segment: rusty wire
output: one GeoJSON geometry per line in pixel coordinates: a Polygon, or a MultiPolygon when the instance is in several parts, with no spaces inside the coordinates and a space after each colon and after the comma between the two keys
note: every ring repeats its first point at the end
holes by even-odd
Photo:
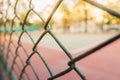
{"type": "MultiPolygon", "coordinates": [[[[48,72],[50,76],[48,79],[49,80],[53,80],[62,76],[72,71],[73,70],[79,75],[82,80],[86,80],[85,76],[82,74],[80,70],[76,67],[75,63],[85,57],[91,54],[97,50],[105,46],[115,40],[119,38],[120,36],[120,34],[110,40],[109,40],[95,48],[91,50],[84,53],[84,54],[77,56],[79,57],[73,58],[70,52],[66,49],[55,35],[51,30],[49,23],[51,19],[55,13],[58,8],[59,8],[60,4],[62,4],[63,0],[59,0],[56,4],[56,6],[54,7],[46,21],[45,21],[39,13],[34,10],[34,5],[32,4],[32,0],[28,0],[29,5],[29,9],[28,10],[26,14],[25,12],[25,16],[24,20],[21,20],[21,16],[20,18],[19,15],[17,11],[17,6],[20,0],[16,0],[14,5],[11,4],[10,0],[7,0],[7,3],[5,1],[1,1],[0,3],[3,5],[0,5],[1,8],[0,13],[2,16],[0,19],[3,22],[0,25],[1,27],[4,26],[4,32],[2,32],[2,28],[0,28],[0,37],[1,35],[0,44],[0,53],[1,51],[0,57],[2,60],[2,62],[1,62],[5,68],[5,70],[6,70],[10,80],[18,79],[21,80],[30,80],[30,77],[26,71],[26,70],[29,66],[33,72],[35,77],[36,77],[36,80],[40,80],[40,78],[37,72],[36,73],[35,65],[31,64],[31,59],[33,55],[37,54],[42,61],[48,71],[48,72]],[[42,39],[46,34],[49,34],[55,41],[64,52],[65,54],[69,59],[68,65],[69,67],[61,72],[57,73],[59,74],[54,74],[50,67],[47,63],[44,58],[38,50],[38,48],[37,50],[38,45],[42,39]],[[38,40],[35,42],[34,40],[27,30],[25,29],[26,23],[27,20],[30,15],[31,11],[32,12],[39,17],[44,24],[44,30],[39,36],[38,40]],[[31,54],[30,52],[29,54],[28,52],[24,46],[22,40],[21,42],[22,37],[24,34],[28,34],[27,35],[30,39],[33,45],[31,54]],[[7,26],[6,24],[8,20],[9,8],[12,7],[14,11],[14,16],[11,20],[11,27],[10,25],[11,32],[8,32],[7,30],[7,26]],[[20,35],[18,35],[14,28],[16,19],[19,20],[22,26],[22,32],[20,32],[20,35]],[[25,54],[23,55],[27,56],[27,58],[25,62],[20,54],[21,52],[19,51],[20,49],[21,48],[25,54]],[[16,45],[13,41],[13,36],[16,35],[18,39],[16,45]],[[6,10],[3,10],[2,6],[5,4],[7,4],[7,8],[6,10]],[[22,66],[22,69],[16,61],[17,61],[18,58],[22,66]],[[15,48],[14,49],[14,51],[11,50],[11,47],[15,48]],[[10,66],[9,64],[9,60],[12,64],[10,66]],[[18,70],[18,73],[15,68],[15,66],[18,70]],[[12,57],[8,56],[10,55],[14,56],[12,57]],[[15,78],[14,76],[15,74],[15,78]]],[[[84,0],[88,2],[90,1],[88,0],[84,0]]],[[[107,8],[108,12],[110,11],[107,8]]],[[[113,14],[115,13],[110,13],[113,14]]],[[[118,13],[117,16],[119,15],[118,13]]],[[[41,66],[40,64],[39,66],[41,66]]]]}

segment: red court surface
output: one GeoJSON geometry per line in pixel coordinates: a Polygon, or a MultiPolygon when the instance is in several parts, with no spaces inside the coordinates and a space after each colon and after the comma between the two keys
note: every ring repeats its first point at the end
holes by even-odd
{"type": "MultiPolygon", "coordinates": [[[[82,72],[87,79],[88,80],[120,80],[120,39],[118,39],[105,47],[101,49],[89,56],[81,60],[76,63],[76,67],[82,72]]],[[[45,47],[42,47],[38,45],[38,51],[44,58],[47,63],[50,67],[50,68],[54,75],[62,71],[63,71],[69,67],[68,65],[67,65],[70,60],[69,59],[65,54],[63,51],[61,51],[45,47]]],[[[36,72],[40,79],[41,80],[46,80],[50,77],[49,73],[43,63],[39,56],[35,53],[31,58],[30,61],[36,72]]],[[[74,70],[60,77],[55,79],[56,80],[82,80],[74,70]]],[[[30,78],[30,80],[37,80],[33,72],[31,67],[29,65],[25,70],[30,78]]],[[[22,42],[22,44],[27,51],[28,54],[30,55],[33,51],[32,52],[33,44],[27,43],[22,42]]],[[[19,54],[22,58],[25,64],[26,64],[27,56],[26,57],[25,53],[21,47],[17,50],[20,52],[19,54]]],[[[12,52],[9,54],[11,60],[8,61],[9,65],[11,66],[13,60],[14,54],[12,56],[11,53],[15,53],[15,48],[12,46],[11,45],[12,52]]],[[[81,51],[76,53],[71,53],[73,57],[75,57],[83,53],[85,51],[81,51]]],[[[20,64],[19,56],[16,60],[16,62],[20,67],[21,71],[23,67],[21,63],[20,64]]],[[[20,75],[20,73],[17,68],[15,64],[14,66],[14,69],[18,74],[15,75],[18,76],[20,75]]],[[[13,40],[14,43],[17,47],[17,41],[13,40]]],[[[23,75],[24,77],[24,74],[23,75]]]]}

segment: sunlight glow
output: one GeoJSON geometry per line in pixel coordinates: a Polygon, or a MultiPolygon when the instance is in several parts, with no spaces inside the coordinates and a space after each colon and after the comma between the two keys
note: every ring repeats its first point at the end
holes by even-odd
{"type": "Polygon", "coordinates": [[[108,4],[106,3],[110,2],[114,3],[118,1],[119,0],[97,0],[97,2],[100,2],[102,4],[108,4]]]}
{"type": "Polygon", "coordinates": [[[97,9],[93,9],[92,13],[93,11],[94,15],[94,16],[97,22],[101,22],[103,19],[103,11],[99,9],[95,8],[97,9]]]}
{"type": "Polygon", "coordinates": [[[41,11],[46,7],[50,5],[54,4],[55,1],[51,0],[32,0],[33,5],[36,5],[34,7],[36,8],[33,8],[37,11],[41,11]]]}

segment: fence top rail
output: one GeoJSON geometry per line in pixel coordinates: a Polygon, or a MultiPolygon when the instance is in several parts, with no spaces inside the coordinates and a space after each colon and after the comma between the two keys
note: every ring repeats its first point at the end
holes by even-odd
{"type": "Polygon", "coordinates": [[[120,12],[116,11],[115,10],[101,4],[93,0],[83,0],[101,9],[105,11],[114,16],[118,18],[120,18],[120,12]]]}

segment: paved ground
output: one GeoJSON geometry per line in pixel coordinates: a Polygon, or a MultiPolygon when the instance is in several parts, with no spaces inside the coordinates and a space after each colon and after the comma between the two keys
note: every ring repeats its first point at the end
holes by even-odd
{"type": "MultiPolygon", "coordinates": [[[[76,65],[86,77],[89,80],[120,80],[120,67],[119,69],[120,63],[120,57],[119,59],[120,53],[120,48],[119,43],[120,45],[120,39],[119,39],[105,47],[91,55],[77,62],[76,65]]],[[[46,34],[44,42],[40,42],[41,45],[46,45],[50,47],[48,47],[40,46],[39,44],[38,49],[39,53],[43,56],[45,60],[54,74],[56,74],[64,70],[69,67],[68,65],[69,59],[65,54],[63,51],[57,50],[55,50],[60,48],[56,48],[56,44],[54,47],[55,48],[54,50],[53,47],[53,43],[51,43],[55,40],[48,38],[51,36],[47,35],[46,34]]],[[[88,43],[90,46],[96,44],[109,38],[114,35],[108,34],[100,34],[96,35],[90,34],[73,34],[71,35],[65,34],[63,35],[56,35],[60,41],[64,44],[66,48],[71,50],[69,51],[73,51],[77,49],[83,48],[88,46],[88,43]],[[81,43],[82,45],[82,46],[80,45],[81,43]]],[[[41,80],[47,80],[50,76],[47,70],[39,56],[35,53],[30,59],[30,62],[33,67],[34,67],[35,71],[41,80]]],[[[28,55],[31,56],[29,55],[33,52],[32,49],[34,45],[32,44],[31,43],[30,39],[25,35],[23,36],[22,37],[22,44],[27,51],[28,55]]],[[[57,80],[82,80],[76,72],[72,70],[72,71],[65,75],[56,79],[57,80]]],[[[33,71],[31,70],[33,69],[29,66],[30,67],[26,67],[25,71],[27,72],[30,78],[30,80],[37,80],[33,71]]],[[[7,58],[12,60],[8,60],[8,65],[12,66],[11,65],[13,62],[14,57],[16,50],[17,49],[11,46],[11,50],[13,54],[9,54],[9,58],[7,58]]],[[[18,49],[19,53],[19,57],[20,55],[21,56],[24,63],[25,64],[26,61],[28,57],[24,54],[27,53],[21,48],[18,49]]],[[[21,71],[25,65],[24,66],[20,64],[20,59],[18,56],[15,62],[18,64],[18,65],[21,71]]],[[[39,37],[39,33],[35,34],[36,33],[31,33],[31,35],[34,39],[36,41],[39,37]]],[[[19,76],[20,74],[17,67],[16,68],[16,64],[14,64],[14,71],[17,71],[16,76],[19,76]]],[[[77,52],[73,52],[76,53],[71,55],[74,57],[79,55],[83,53],[81,51],[77,52]]],[[[14,37],[13,43],[17,46],[17,37],[14,37]]]]}
{"type": "MultiPolygon", "coordinates": [[[[100,50],[99,50],[93,54],[77,62],[76,65],[86,77],[87,79],[88,80],[120,80],[120,62],[119,63],[120,59],[120,48],[119,43],[120,45],[120,39],[119,39],[105,47],[100,50]]],[[[64,52],[48,48],[40,46],[39,45],[38,50],[40,53],[44,58],[47,63],[50,67],[50,68],[54,74],[56,74],[62,71],[63,71],[68,68],[68,66],[67,64],[69,61],[68,57],[66,56],[64,52]]],[[[32,58],[31,56],[31,60],[30,58],[31,63],[35,69],[35,71],[41,80],[47,80],[48,76],[49,78],[50,76],[46,68],[40,58],[37,54],[34,54],[32,58]]],[[[72,71],[63,76],[56,79],[54,80],[81,80],[81,79],[78,74],[74,71],[72,69],[72,71]]],[[[31,80],[37,80],[34,73],[33,72],[30,66],[26,68],[26,72],[27,72],[31,80]]],[[[23,42],[23,45],[26,49],[30,56],[31,53],[32,47],[32,45],[31,44],[23,42]]],[[[20,50],[20,54],[18,55],[22,56],[22,60],[25,62],[27,59],[26,55],[25,57],[25,53],[21,48],[20,50]]],[[[21,71],[23,67],[17,59],[16,64],[17,62],[19,67],[20,66],[21,71]]],[[[71,55],[73,56],[77,56],[81,54],[81,52],[74,54],[71,55]]],[[[15,68],[14,66],[14,70],[17,70],[16,66],[15,68]]],[[[16,49],[12,49],[14,53],[15,50],[16,49]]],[[[15,75],[19,75],[19,73],[15,75]]]]}
{"type": "MultiPolygon", "coordinates": [[[[105,34],[55,34],[55,35],[58,39],[64,46],[64,47],[70,51],[74,52],[78,52],[79,51],[90,47],[100,43],[112,37],[114,34],[107,34],[103,33],[105,34]]],[[[44,38],[40,41],[39,45],[40,45],[56,49],[59,49],[60,51],[60,48],[54,40],[48,33],[45,37],[44,35],[44,38]]],[[[36,32],[32,32],[32,33],[30,32],[31,37],[33,38],[35,42],[36,42],[41,34],[42,33],[36,32]]],[[[31,41],[27,35],[25,34],[23,35],[21,40],[25,42],[31,43],[31,41]]],[[[16,35],[14,38],[17,39],[16,35]]]]}

